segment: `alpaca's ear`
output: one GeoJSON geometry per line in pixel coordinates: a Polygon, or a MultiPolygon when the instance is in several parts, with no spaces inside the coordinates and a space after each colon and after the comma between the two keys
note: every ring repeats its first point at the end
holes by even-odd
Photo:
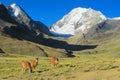
{"type": "Polygon", "coordinates": [[[40,58],[35,58],[38,60],[40,58]]]}

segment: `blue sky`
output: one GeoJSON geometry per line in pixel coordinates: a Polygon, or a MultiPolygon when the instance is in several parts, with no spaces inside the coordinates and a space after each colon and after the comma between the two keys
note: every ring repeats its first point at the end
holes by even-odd
{"type": "Polygon", "coordinates": [[[78,7],[91,8],[95,10],[101,11],[105,16],[111,18],[116,17],[120,17],[120,0],[0,0],[3,4],[7,6],[8,5],[12,3],[16,3],[22,7],[31,18],[37,21],[41,21],[42,22],[48,26],[52,25],[57,21],[63,17],[63,16],[69,12],[74,8],[78,7]]]}

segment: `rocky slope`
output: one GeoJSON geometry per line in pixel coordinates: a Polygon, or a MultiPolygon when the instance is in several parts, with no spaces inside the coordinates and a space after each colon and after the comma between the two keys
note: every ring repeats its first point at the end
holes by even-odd
{"type": "Polygon", "coordinates": [[[104,41],[104,40],[113,38],[119,35],[120,35],[120,19],[107,19],[106,21],[95,26],[90,29],[89,30],[87,33],[79,34],[77,34],[71,37],[66,40],[68,43],[77,44],[81,44],[88,45],[96,42],[97,41],[104,41]]]}

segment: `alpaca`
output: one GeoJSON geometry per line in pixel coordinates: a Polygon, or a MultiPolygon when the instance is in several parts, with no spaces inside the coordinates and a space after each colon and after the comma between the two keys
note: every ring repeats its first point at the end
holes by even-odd
{"type": "Polygon", "coordinates": [[[54,57],[51,57],[51,66],[55,67],[56,66],[58,65],[58,58],[54,57]]]}
{"type": "Polygon", "coordinates": [[[38,64],[38,58],[34,59],[36,60],[31,60],[29,61],[31,65],[31,68],[34,68],[35,70],[35,68],[38,64]]]}
{"type": "Polygon", "coordinates": [[[31,65],[28,61],[24,61],[23,59],[22,64],[22,69],[25,73],[27,69],[28,70],[29,70],[30,73],[32,73],[32,69],[31,65]]]}

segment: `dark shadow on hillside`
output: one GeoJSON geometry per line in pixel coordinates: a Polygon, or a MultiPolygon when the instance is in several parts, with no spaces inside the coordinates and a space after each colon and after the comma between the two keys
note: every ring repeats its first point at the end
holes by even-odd
{"type": "Polygon", "coordinates": [[[49,38],[43,38],[43,41],[45,41],[39,44],[41,44],[55,48],[64,49],[68,52],[73,51],[78,51],[86,49],[93,49],[97,47],[97,45],[82,45],[68,44],[67,42],[53,39],[49,38]]]}
{"type": "Polygon", "coordinates": [[[3,28],[2,32],[5,33],[3,34],[7,36],[8,35],[13,38],[16,38],[20,40],[28,40],[34,42],[34,38],[36,38],[34,36],[35,32],[34,31],[30,31],[26,26],[24,26],[18,25],[20,26],[15,26],[7,27],[7,26],[3,28]],[[33,39],[33,40],[32,41],[32,39],[33,39]]]}
{"type": "Polygon", "coordinates": [[[1,48],[0,49],[0,53],[5,53],[1,48]]]}
{"type": "Polygon", "coordinates": [[[97,47],[97,45],[82,45],[68,44],[67,42],[54,39],[50,38],[45,38],[43,34],[42,33],[36,36],[33,31],[32,33],[30,30],[25,30],[21,27],[16,27],[12,26],[14,27],[5,27],[3,31],[4,33],[12,37],[12,38],[16,38],[20,40],[26,40],[36,43],[40,44],[54,48],[62,49],[66,49],[65,50],[68,54],[68,56],[72,56],[72,51],[78,51],[88,49],[93,49],[97,47]]]}

